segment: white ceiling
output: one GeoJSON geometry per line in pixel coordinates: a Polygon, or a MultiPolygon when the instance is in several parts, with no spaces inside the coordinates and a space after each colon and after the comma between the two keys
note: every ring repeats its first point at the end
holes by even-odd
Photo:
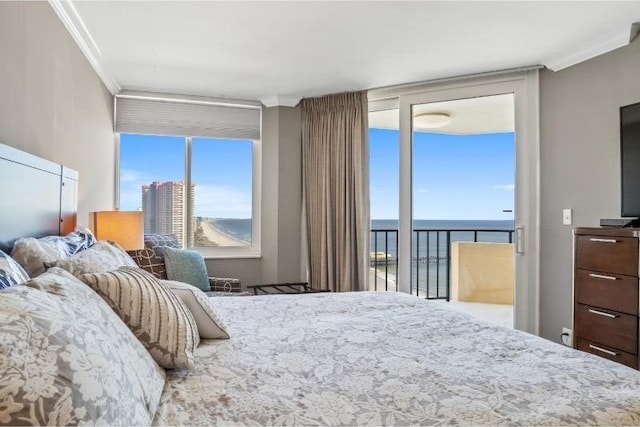
{"type": "Polygon", "coordinates": [[[264,101],[268,104],[294,104],[299,98],[346,91],[366,89],[446,77],[542,64],[560,68],[628,43],[631,24],[640,20],[640,1],[554,1],[526,2],[442,1],[438,2],[400,1],[258,1],[77,1],[49,0],[85,52],[111,90],[127,89],[264,101]]]}
{"type": "MultiPolygon", "coordinates": [[[[414,130],[450,134],[478,134],[502,132],[511,132],[515,131],[514,99],[513,94],[498,95],[424,104],[414,105],[412,112],[414,116],[424,113],[444,113],[450,116],[451,122],[445,126],[434,128],[421,127],[418,120],[413,123],[414,130]]],[[[369,128],[399,129],[399,109],[369,112],[369,128]]]]}

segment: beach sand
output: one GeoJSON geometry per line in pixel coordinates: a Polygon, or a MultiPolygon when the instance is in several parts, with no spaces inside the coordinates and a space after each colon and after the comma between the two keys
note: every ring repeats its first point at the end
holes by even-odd
{"type": "MultiPolygon", "coordinates": [[[[369,279],[369,290],[373,291],[377,289],[375,289],[375,281],[377,275],[377,279],[378,291],[385,291],[385,275],[384,271],[370,266],[369,279]]],[[[394,273],[389,273],[388,276],[389,283],[388,288],[389,291],[396,291],[396,277],[394,273]]]]}
{"type": "Polygon", "coordinates": [[[204,237],[212,243],[212,246],[248,246],[248,243],[227,234],[222,231],[218,228],[214,226],[211,222],[204,220],[206,221],[200,221],[199,224],[202,228],[204,237]]]}

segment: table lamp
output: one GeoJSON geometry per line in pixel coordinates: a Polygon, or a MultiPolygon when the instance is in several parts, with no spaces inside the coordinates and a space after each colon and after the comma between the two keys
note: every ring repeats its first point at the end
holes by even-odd
{"type": "Polygon", "coordinates": [[[116,242],[126,251],[144,249],[143,211],[99,211],[99,212],[90,212],[89,217],[90,228],[93,232],[97,240],[110,240],[116,242]]]}

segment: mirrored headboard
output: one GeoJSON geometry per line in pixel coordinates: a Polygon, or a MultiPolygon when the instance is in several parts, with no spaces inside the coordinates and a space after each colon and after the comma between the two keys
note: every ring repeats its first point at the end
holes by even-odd
{"type": "Polygon", "coordinates": [[[76,223],[78,172],[68,168],[0,143],[0,250],[9,252],[15,240],[21,237],[40,237],[48,235],[64,235],[74,230],[76,223]]]}

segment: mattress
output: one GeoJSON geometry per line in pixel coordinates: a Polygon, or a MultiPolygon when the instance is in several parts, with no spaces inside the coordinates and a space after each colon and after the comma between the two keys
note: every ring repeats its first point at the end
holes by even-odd
{"type": "Polygon", "coordinates": [[[217,298],[214,303],[227,323],[231,340],[204,340],[197,349],[195,369],[167,371],[167,380],[154,421],[156,425],[423,425],[448,424],[481,425],[621,425],[640,424],[640,373],[628,367],[521,332],[481,322],[435,303],[400,293],[359,292],[217,298]]]}

